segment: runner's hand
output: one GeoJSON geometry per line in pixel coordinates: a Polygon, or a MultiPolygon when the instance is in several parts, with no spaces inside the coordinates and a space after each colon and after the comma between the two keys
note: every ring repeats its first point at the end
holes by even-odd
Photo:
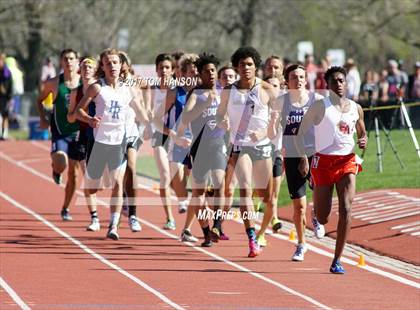
{"type": "Polygon", "coordinates": [[[365,136],[357,140],[357,143],[360,149],[364,149],[366,147],[368,138],[367,138],[366,134],[365,136]]]}
{"type": "Polygon", "coordinates": [[[305,156],[300,159],[300,163],[299,164],[298,169],[302,176],[302,177],[306,177],[308,175],[309,171],[309,165],[308,158],[305,156]]]}
{"type": "Polygon", "coordinates": [[[252,141],[253,142],[257,142],[264,138],[266,135],[266,130],[259,130],[255,131],[251,131],[250,133],[250,137],[252,141]]]}
{"type": "Polygon", "coordinates": [[[230,127],[229,120],[228,119],[224,119],[224,120],[217,124],[217,126],[227,131],[231,128],[230,127]]]}
{"type": "Polygon", "coordinates": [[[100,125],[100,118],[99,118],[95,116],[96,117],[92,117],[89,121],[89,126],[93,128],[98,128],[100,125]]]}
{"type": "Polygon", "coordinates": [[[187,137],[182,137],[177,136],[173,138],[175,139],[174,140],[176,144],[184,148],[186,148],[190,146],[192,142],[191,139],[185,138],[187,137]]]}
{"type": "Polygon", "coordinates": [[[152,131],[151,126],[147,125],[144,131],[143,136],[143,140],[150,140],[152,137],[153,132],[152,131]]]}
{"type": "Polygon", "coordinates": [[[47,129],[49,127],[49,123],[48,119],[44,116],[40,116],[40,128],[43,129],[47,129]]]}

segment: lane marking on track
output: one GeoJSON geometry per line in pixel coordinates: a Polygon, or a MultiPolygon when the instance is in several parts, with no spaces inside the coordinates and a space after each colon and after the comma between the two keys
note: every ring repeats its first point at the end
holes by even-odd
{"type": "MultiPolygon", "coordinates": [[[[376,274],[407,285],[411,286],[415,288],[420,289],[420,283],[416,282],[383,270],[370,266],[366,266],[362,268],[376,274]]],[[[0,152],[0,158],[3,158],[12,163],[37,175],[50,182],[53,182],[51,178],[31,168],[24,164],[20,164],[16,163],[13,159],[4,154],[5,153],[0,152]]],[[[319,248],[315,247],[314,245],[308,244],[309,249],[321,255],[332,258],[333,254],[329,252],[319,248]]],[[[347,258],[343,257],[342,262],[349,264],[353,266],[357,266],[358,262],[352,260],[347,258]]],[[[280,235],[276,234],[272,234],[271,236],[278,239],[289,241],[287,236],[280,235]]],[[[151,192],[156,193],[151,186],[140,185],[141,188],[147,190],[151,192]]],[[[376,191],[373,193],[386,193],[386,191],[376,191]]],[[[417,235],[417,233],[411,234],[415,236],[420,235],[420,231],[417,235]]],[[[272,230],[267,229],[268,234],[272,230]]],[[[261,227],[256,224],[255,227],[261,227]]],[[[100,203],[100,199],[98,199],[98,203],[100,203]]],[[[368,192],[364,195],[369,194],[368,192]]]]}
{"type": "MultiPolygon", "coordinates": [[[[273,285],[295,296],[299,297],[312,304],[320,308],[325,309],[333,309],[304,294],[294,290],[285,285],[266,277],[243,266],[233,262],[212,252],[208,251],[189,242],[182,242],[182,243],[219,261],[229,265],[243,272],[253,276],[263,281],[273,285]]],[[[138,219],[142,224],[151,228],[171,238],[180,242],[179,237],[166,231],[144,219],[138,219]]]]}
{"type": "Polygon", "coordinates": [[[78,240],[72,237],[68,234],[50,222],[40,215],[33,211],[29,208],[24,206],[6,194],[0,191],[0,196],[16,207],[27,213],[31,215],[56,232],[60,235],[74,244],[90,255],[99,260],[100,262],[117,271],[143,288],[148,291],[173,308],[181,310],[186,309],[179,305],[138,278],[126,271],[122,268],[115,264],[109,261],[105,258],[99,254],[98,254],[78,240]]]}
{"type": "Polygon", "coordinates": [[[420,225],[420,221],[416,221],[416,222],[409,223],[396,226],[390,228],[393,229],[400,229],[413,226],[420,225]]]}
{"type": "Polygon", "coordinates": [[[23,310],[29,310],[31,309],[17,294],[6,282],[1,276],[0,278],[0,285],[10,296],[17,305],[23,310]]]}

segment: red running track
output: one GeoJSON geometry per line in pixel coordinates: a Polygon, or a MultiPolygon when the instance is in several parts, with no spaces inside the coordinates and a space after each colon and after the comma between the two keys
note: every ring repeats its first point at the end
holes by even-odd
{"type": "MultiPolygon", "coordinates": [[[[85,232],[89,218],[86,207],[72,207],[74,222],[62,222],[59,215],[64,190],[50,181],[50,165],[48,151],[28,142],[7,142],[0,144],[0,215],[1,264],[0,276],[22,301],[21,308],[48,309],[244,309],[419,309],[419,280],[396,274],[394,280],[368,270],[345,264],[347,272],[343,277],[328,273],[330,258],[311,251],[307,252],[304,263],[296,263],[289,261],[294,246],[291,242],[268,237],[269,245],[260,257],[253,259],[247,258],[247,244],[243,226],[233,221],[226,224],[226,229],[233,240],[222,242],[209,249],[196,248],[182,243],[175,239],[180,233],[185,216],[176,214],[178,230],[168,233],[159,229],[164,223],[163,210],[158,207],[142,207],[139,211],[139,216],[144,219],[142,232],[134,234],[128,229],[125,220],[120,231],[121,240],[113,241],[104,238],[106,232],[104,228],[99,232],[85,232]],[[407,280],[405,284],[397,280],[403,277],[407,280]]],[[[0,290],[0,309],[18,309],[16,304],[7,292],[0,290]]],[[[99,211],[103,227],[107,222],[109,210],[100,206],[99,211]]],[[[140,195],[152,195],[152,193],[140,190],[140,195]]],[[[195,224],[194,230],[198,235],[199,229],[195,224]]]]}

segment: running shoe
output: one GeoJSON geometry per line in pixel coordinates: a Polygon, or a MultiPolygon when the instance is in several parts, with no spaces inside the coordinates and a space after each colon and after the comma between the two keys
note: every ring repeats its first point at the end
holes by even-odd
{"type": "Polygon", "coordinates": [[[217,243],[219,241],[220,237],[220,231],[217,227],[213,227],[210,232],[210,237],[212,241],[217,243]]]}
{"type": "Polygon", "coordinates": [[[272,228],[272,230],[276,233],[282,228],[282,224],[278,218],[273,218],[271,222],[272,228]]]}
{"type": "Polygon", "coordinates": [[[128,219],[129,226],[132,232],[139,232],[143,229],[142,228],[136,216],[135,215],[131,215],[133,216],[130,216],[129,221],[128,219]]]}
{"type": "Polygon", "coordinates": [[[87,228],[86,230],[89,231],[99,231],[100,229],[100,223],[98,218],[97,217],[93,217],[95,218],[92,218],[91,223],[87,228]]]}
{"type": "Polygon", "coordinates": [[[204,241],[205,242],[201,243],[201,247],[212,247],[213,243],[211,240],[210,236],[206,236],[204,241]]]}
{"type": "Polygon", "coordinates": [[[305,244],[298,243],[300,244],[297,244],[295,253],[294,254],[292,257],[292,261],[303,261],[304,259],[304,255],[307,251],[307,248],[305,244]]]}
{"type": "Polygon", "coordinates": [[[230,239],[229,236],[222,232],[221,231],[220,238],[218,239],[226,241],[230,239]]]}
{"type": "Polygon", "coordinates": [[[179,202],[178,208],[178,212],[181,214],[186,212],[188,208],[188,201],[183,201],[179,202]]]}
{"type": "Polygon", "coordinates": [[[62,182],[62,175],[58,173],[55,173],[53,170],[52,175],[52,177],[54,181],[57,185],[60,185],[62,182]]]}
{"type": "Polygon", "coordinates": [[[261,201],[257,201],[259,202],[255,205],[254,203],[254,210],[255,212],[259,212],[263,213],[265,209],[265,206],[263,202],[261,201]]]}
{"type": "Polygon", "coordinates": [[[69,210],[66,208],[65,208],[61,210],[61,216],[63,221],[72,221],[73,219],[71,215],[70,214],[69,210]]]}
{"type": "Polygon", "coordinates": [[[184,242],[197,242],[198,240],[199,239],[192,235],[192,234],[188,229],[184,229],[181,235],[181,241],[184,242]]]}
{"type": "Polygon", "coordinates": [[[345,272],[344,268],[343,267],[339,261],[338,259],[337,261],[333,262],[330,268],[330,272],[334,274],[344,274],[345,272]]]}
{"type": "Polygon", "coordinates": [[[253,258],[261,254],[261,249],[260,247],[255,240],[250,240],[249,243],[249,252],[248,257],[253,258]]]}
{"type": "Polygon", "coordinates": [[[324,225],[321,225],[314,216],[312,219],[313,229],[314,227],[314,233],[316,237],[316,238],[320,239],[324,237],[325,235],[325,230],[324,225]]]}
{"type": "Polygon", "coordinates": [[[257,238],[257,242],[260,247],[266,247],[267,245],[267,241],[264,234],[260,235],[257,238]]]}
{"type": "Polygon", "coordinates": [[[176,225],[175,220],[167,220],[166,224],[162,227],[166,230],[174,230],[176,229],[176,225]]]}
{"type": "Polygon", "coordinates": [[[114,240],[119,240],[119,238],[117,226],[113,225],[109,227],[107,234],[107,238],[114,240]]]}

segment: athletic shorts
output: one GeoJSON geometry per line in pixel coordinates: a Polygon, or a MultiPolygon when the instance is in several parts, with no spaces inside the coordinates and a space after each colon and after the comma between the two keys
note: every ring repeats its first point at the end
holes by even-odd
{"type": "Polygon", "coordinates": [[[87,165],[87,174],[90,179],[98,179],[102,177],[105,169],[107,166],[109,171],[112,171],[121,168],[125,162],[125,151],[124,144],[118,145],[109,145],[97,142],[94,142],[94,144],[88,158],[87,165]]]}
{"type": "Polygon", "coordinates": [[[363,170],[360,164],[356,163],[356,158],[355,154],[343,155],[326,155],[317,153],[313,156],[313,160],[311,166],[311,172],[313,180],[315,186],[328,186],[333,185],[340,181],[343,176],[347,174],[356,174],[363,170]]]}
{"type": "Polygon", "coordinates": [[[278,177],[282,175],[283,167],[283,161],[280,150],[278,150],[273,152],[273,158],[272,156],[273,162],[273,178],[278,177]]]}
{"type": "Polygon", "coordinates": [[[59,151],[63,152],[68,155],[69,159],[80,161],[84,160],[86,157],[86,143],[83,141],[79,141],[76,135],[72,134],[73,135],[59,135],[53,133],[51,140],[51,154],[55,153],[59,151]]]}
{"type": "MultiPolygon", "coordinates": [[[[289,193],[290,199],[298,199],[306,196],[306,181],[311,178],[310,171],[307,176],[303,177],[298,169],[301,158],[293,158],[285,157],[284,160],[285,171],[286,177],[289,193]]],[[[312,157],[309,157],[309,166],[311,165],[312,157]]]]}
{"type": "Polygon", "coordinates": [[[212,139],[205,141],[201,140],[197,148],[191,150],[192,164],[192,174],[197,183],[204,184],[208,178],[211,171],[214,170],[221,170],[225,171],[227,163],[227,150],[224,139],[220,138],[221,139],[212,139]]]}
{"type": "Polygon", "coordinates": [[[135,136],[131,136],[133,137],[128,137],[126,141],[126,150],[127,152],[129,148],[132,148],[138,151],[143,142],[140,138],[141,137],[135,136]]]}
{"type": "Polygon", "coordinates": [[[229,153],[231,157],[233,155],[231,154],[236,154],[240,156],[247,154],[248,154],[252,162],[259,160],[264,160],[272,157],[272,145],[270,142],[270,144],[255,146],[244,146],[230,145],[229,150],[230,148],[230,152],[229,153]]]}
{"type": "Polygon", "coordinates": [[[0,99],[0,113],[2,117],[8,117],[10,113],[11,108],[10,101],[5,101],[7,100],[0,99]]]}
{"type": "Polygon", "coordinates": [[[168,153],[168,158],[170,162],[180,163],[188,167],[188,169],[191,169],[192,167],[191,157],[189,152],[191,148],[184,148],[172,142],[171,144],[173,144],[170,149],[168,153]]]}
{"type": "Polygon", "coordinates": [[[152,140],[151,143],[153,148],[161,146],[164,147],[168,153],[169,145],[168,135],[162,133],[158,131],[155,131],[152,136],[152,140]]]}

